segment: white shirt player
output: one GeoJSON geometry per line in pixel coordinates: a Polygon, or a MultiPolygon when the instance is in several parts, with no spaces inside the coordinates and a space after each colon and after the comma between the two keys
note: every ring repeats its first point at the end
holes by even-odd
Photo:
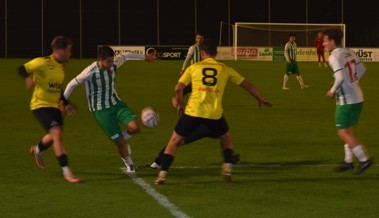
{"type": "Polygon", "coordinates": [[[194,63],[201,61],[201,55],[199,46],[197,44],[193,44],[188,50],[188,52],[185,60],[183,64],[182,69],[183,71],[189,66],[194,63]]]}
{"type": "Polygon", "coordinates": [[[115,56],[113,66],[109,69],[105,69],[101,70],[98,65],[97,60],[83,70],[82,72],[69,82],[63,94],[66,99],[68,99],[74,89],[79,85],[85,82],[86,92],[88,103],[89,110],[92,112],[102,110],[108,108],[115,105],[121,101],[116,90],[114,81],[116,72],[120,66],[130,59],[137,59],[144,60],[146,55],[142,55],[131,53],[122,53],[119,55],[115,56]]]}
{"type": "Polygon", "coordinates": [[[331,53],[328,60],[331,68],[334,74],[335,80],[333,87],[330,90],[330,92],[335,93],[336,101],[337,105],[353,104],[363,102],[363,94],[359,85],[359,79],[362,77],[366,70],[363,64],[353,51],[347,48],[335,48],[331,53]]]}

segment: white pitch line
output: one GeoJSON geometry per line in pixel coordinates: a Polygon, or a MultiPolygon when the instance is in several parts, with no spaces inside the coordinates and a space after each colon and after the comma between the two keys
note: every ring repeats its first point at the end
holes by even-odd
{"type": "Polygon", "coordinates": [[[191,217],[181,211],[172,203],[169,200],[166,196],[158,192],[146,182],[141,178],[139,177],[134,173],[127,173],[125,168],[120,168],[121,170],[133,180],[133,182],[140,186],[144,191],[154,198],[157,202],[168,210],[171,214],[177,218],[189,218],[191,217]]]}

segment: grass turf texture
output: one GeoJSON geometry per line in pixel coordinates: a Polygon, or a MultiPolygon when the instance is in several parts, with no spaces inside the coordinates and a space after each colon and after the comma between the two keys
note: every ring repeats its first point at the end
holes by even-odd
{"type": "MultiPolygon", "coordinates": [[[[377,217],[379,210],[377,203],[379,199],[378,166],[374,166],[362,175],[356,177],[353,172],[341,173],[331,172],[337,163],[343,160],[343,143],[338,139],[334,126],[334,101],[325,97],[326,91],[331,87],[333,79],[328,69],[318,67],[317,62],[299,63],[305,83],[311,85],[309,89],[301,90],[295,77],[291,75],[288,86],[292,89],[288,91],[282,91],[284,62],[224,61],[252,82],[265,97],[273,102],[273,107],[259,109],[255,100],[247,92],[232,84],[228,84],[224,99],[225,116],[229,124],[237,152],[241,154],[241,161],[235,168],[235,183],[224,183],[219,175],[222,158],[217,140],[205,139],[180,148],[165,185],[156,187],[153,183],[158,171],[147,169],[138,169],[137,174],[164,195],[183,212],[192,217],[377,217]],[[184,166],[199,166],[199,168],[179,168],[184,166]]],[[[84,85],[77,88],[69,99],[80,109],[76,117],[65,117],[64,138],[72,169],[84,182],[80,184],[70,184],[64,181],[51,148],[44,153],[46,170],[38,169],[28,151],[30,145],[37,143],[45,132],[29,111],[30,93],[24,89],[24,81],[16,74],[15,69],[28,60],[22,59],[1,59],[0,63],[2,67],[0,92],[1,100],[1,137],[0,217],[173,217],[170,213],[119,170],[122,164],[115,147],[104,135],[87,108],[84,85]]],[[[170,104],[182,61],[163,61],[152,63],[130,61],[120,68],[116,83],[119,95],[137,114],[146,106],[153,106],[160,113],[161,121],[158,127],[151,129],[144,127],[141,133],[130,140],[133,151],[133,159],[136,165],[150,164],[161,148],[166,145],[177,119],[176,111],[170,104]]],[[[365,63],[368,71],[360,83],[366,99],[357,134],[375,160],[379,153],[378,136],[379,117],[376,111],[379,106],[378,93],[379,63],[365,63]]],[[[67,66],[68,72],[66,83],[93,61],[84,59],[70,61],[67,66]]]]}

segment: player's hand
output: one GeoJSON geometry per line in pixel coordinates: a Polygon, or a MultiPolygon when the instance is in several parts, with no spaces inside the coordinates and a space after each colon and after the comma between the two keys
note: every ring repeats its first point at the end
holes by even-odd
{"type": "Polygon", "coordinates": [[[265,99],[261,99],[257,102],[259,102],[259,106],[261,109],[262,105],[262,104],[266,106],[267,107],[271,107],[272,105],[273,104],[269,101],[265,99]]]}
{"type": "Polygon", "coordinates": [[[184,114],[185,106],[182,106],[178,105],[177,109],[177,113],[180,117],[181,116],[184,114]]]}
{"type": "Polygon", "coordinates": [[[67,115],[71,116],[76,114],[77,112],[77,110],[75,106],[71,104],[69,104],[65,106],[65,111],[67,115]]]}
{"type": "Polygon", "coordinates": [[[326,95],[326,97],[333,98],[334,98],[334,93],[330,91],[328,91],[326,95]]]}
{"type": "Polygon", "coordinates": [[[156,62],[158,60],[154,55],[150,54],[149,55],[145,55],[145,61],[152,62],[156,62]]]}
{"type": "Polygon", "coordinates": [[[290,60],[288,60],[287,63],[290,64],[293,62],[290,60]]]}

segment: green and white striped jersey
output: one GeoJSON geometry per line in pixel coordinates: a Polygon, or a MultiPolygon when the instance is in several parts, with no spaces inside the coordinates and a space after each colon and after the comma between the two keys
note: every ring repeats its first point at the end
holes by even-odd
{"type": "Polygon", "coordinates": [[[290,43],[292,42],[287,42],[285,46],[285,49],[284,54],[287,61],[292,60],[296,61],[296,58],[297,46],[296,42],[290,43]]]}
{"type": "Polygon", "coordinates": [[[363,102],[364,100],[362,91],[359,85],[359,81],[361,77],[362,77],[366,70],[363,64],[353,51],[347,48],[335,48],[331,53],[328,59],[329,65],[333,72],[335,79],[334,84],[330,91],[335,93],[336,103],[338,105],[353,104],[363,102]]]}
{"type": "Polygon", "coordinates": [[[124,63],[129,59],[145,59],[146,56],[132,53],[122,53],[122,54],[115,56],[114,63],[112,67],[108,69],[100,69],[97,61],[93,63],[86,68],[78,75],[70,81],[66,88],[63,96],[67,99],[75,88],[80,84],[85,83],[87,100],[89,109],[92,112],[101,110],[109,108],[115,105],[121,100],[116,90],[115,82],[116,72],[120,66],[124,63]]]}
{"type": "Polygon", "coordinates": [[[199,46],[197,44],[193,44],[189,49],[185,60],[182,67],[182,70],[184,70],[189,66],[194,63],[200,62],[201,60],[201,55],[199,46]]]}

